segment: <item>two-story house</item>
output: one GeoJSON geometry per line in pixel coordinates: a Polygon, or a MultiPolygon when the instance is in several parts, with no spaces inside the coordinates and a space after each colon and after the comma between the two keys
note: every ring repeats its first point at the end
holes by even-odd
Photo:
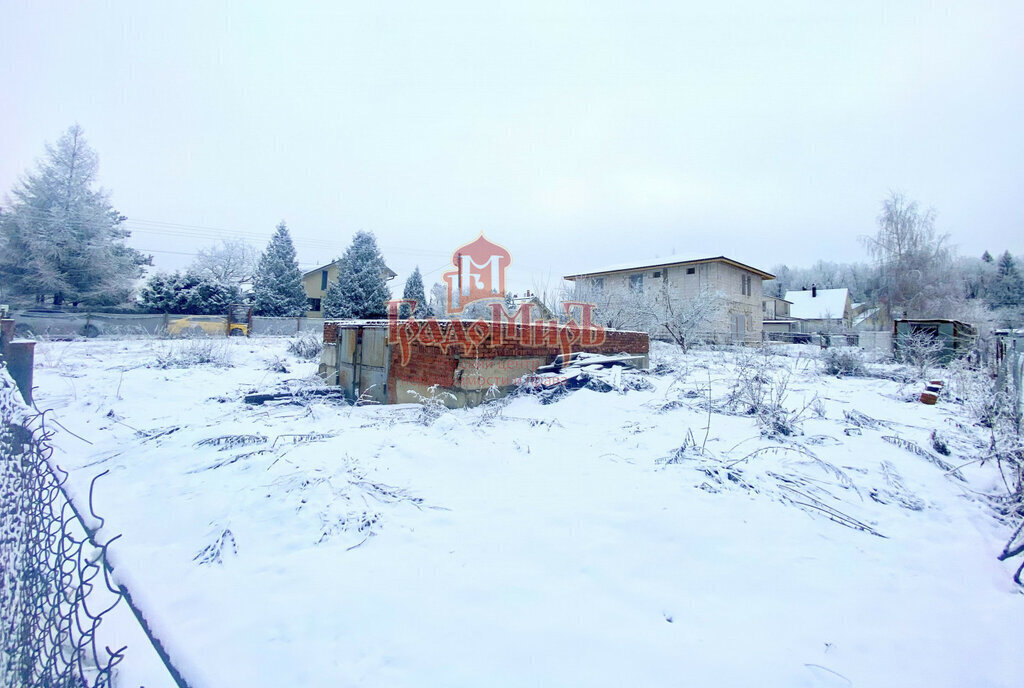
{"type": "Polygon", "coordinates": [[[714,298],[720,305],[702,329],[702,338],[718,341],[753,342],[762,339],[762,282],[774,279],[774,275],[723,256],[689,260],[661,259],[652,261],[611,266],[602,269],[568,275],[563,278],[580,288],[577,292],[598,297],[599,307],[636,304],[636,299],[649,299],[652,303],[666,294],[678,310],[696,299],[714,298]]]}
{"type": "MultiPolygon", "coordinates": [[[[339,259],[304,273],[302,277],[302,282],[308,301],[308,309],[305,317],[314,318],[323,318],[322,301],[330,284],[338,278],[339,267],[341,260],[339,259]]],[[[396,276],[396,272],[385,266],[383,274],[385,280],[391,280],[396,276]]]]}
{"type": "Polygon", "coordinates": [[[796,322],[790,311],[792,303],[782,298],[768,295],[763,295],[762,300],[763,331],[769,335],[779,333],[788,333],[796,329],[796,322]]]}

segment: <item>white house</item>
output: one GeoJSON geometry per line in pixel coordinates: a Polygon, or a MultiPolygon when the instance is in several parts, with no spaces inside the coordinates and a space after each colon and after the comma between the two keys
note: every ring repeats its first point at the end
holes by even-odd
{"type": "Polygon", "coordinates": [[[762,298],[762,307],[763,329],[766,334],[770,335],[774,333],[790,333],[797,328],[798,321],[794,320],[790,312],[792,304],[784,299],[764,294],[762,298]]]}
{"type": "Polygon", "coordinates": [[[701,338],[719,341],[762,341],[762,282],[774,279],[774,275],[723,256],[707,258],[684,260],[666,258],[620,264],[566,275],[564,279],[573,282],[579,293],[587,295],[606,309],[640,308],[644,302],[669,299],[675,309],[684,310],[701,300],[715,299],[716,307],[699,333],[701,338]]]}
{"type": "Polygon", "coordinates": [[[786,291],[785,300],[791,303],[789,310],[790,316],[798,321],[800,332],[830,332],[842,330],[849,330],[852,326],[852,305],[848,288],[822,289],[813,286],[809,289],[786,291]]]}

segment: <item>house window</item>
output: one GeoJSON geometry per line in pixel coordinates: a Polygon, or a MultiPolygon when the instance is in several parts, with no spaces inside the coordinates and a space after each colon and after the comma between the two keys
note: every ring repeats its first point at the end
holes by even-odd
{"type": "Polygon", "coordinates": [[[659,278],[662,276],[662,272],[660,271],[654,271],[652,276],[654,277],[652,278],[659,278]]]}
{"type": "Polygon", "coordinates": [[[643,287],[643,273],[630,275],[630,288],[635,291],[642,291],[643,287]]]}
{"type": "MultiPolygon", "coordinates": [[[[328,281],[328,270],[322,270],[321,275],[321,290],[326,292],[328,281]]],[[[313,310],[320,310],[317,308],[313,310]]]]}
{"type": "Polygon", "coordinates": [[[693,275],[697,272],[695,267],[690,267],[686,269],[686,274],[689,275],[693,275]]]}
{"type": "Polygon", "coordinates": [[[595,278],[593,281],[593,287],[595,291],[602,292],[604,288],[604,278],[595,278]]]}
{"type": "Polygon", "coordinates": [[[308,301],[310,311],[317,312],[321,310],[321,298],[309,298],[308,301]]]}
{"type": "Polygon", "coordinates": [[[752,296],[752,281],[750,275],[741,275],[741,291],[742,295],[747,296],[752,296]]]}

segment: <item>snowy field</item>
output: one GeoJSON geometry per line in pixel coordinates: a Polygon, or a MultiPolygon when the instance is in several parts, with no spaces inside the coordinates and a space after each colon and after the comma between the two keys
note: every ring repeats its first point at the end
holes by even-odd
{"type": "Polygon", "coordinates": [[[245,392],[308,388],[316,365],[286,353],[287,340],[230,340],[204,344],[142,340],[45,342],[37,348],[36,403],[60,423],[57,457],[80,496],[97,473],[96,503],[108,537],[122,532],[112,558],[176,662],[195,688],[238,686],[1020,686],[1024,598],[1011,579],[1014,567],[995,560],[1011,531],[982,495],[1000,491],[999,473],[991,464],[948,470],[983,453],[988,439],[964,407],[944,398],[934,408],[914,402],[921,385],[884,379],[824,377],[816,348],[788,347],[786,355],[656,348],[651,374],[628,376],[630,392],[581,390],[549,403],[526,396],[469,410],[428,413],[419,405],[353,407],[323,399],[253,406],[240,401],[245,392]],[[744,413],[750,395],[781,401],[782,414],[759,418],[744,413]],[[198,353],[212,354],[220,363],[178,367],[198,353]],[[950,450],[946,457],[933,450],[932,431],[950,450]]]}

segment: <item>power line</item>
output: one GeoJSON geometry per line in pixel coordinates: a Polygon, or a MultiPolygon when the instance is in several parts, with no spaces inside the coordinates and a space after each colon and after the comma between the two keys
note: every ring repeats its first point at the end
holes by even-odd
{"type": "MultiPolygon", "coordinates": [[[[134,217],[126,217],[123,227],[133,234],[195,239],[214,242],[228,238],[247,240],[269,241],[272,232],[216,227],[134,217]]],[[[335,252],[332,258],[344,252],[345,246],[335,242],[323,239],[297,238],[293,236],[292,243],[301,248],[335,252]]],[[[402,248],[380,243],[382,252],[392,255],[421,257],[426,256],[442,256],[449,259],[452,253],[445,251],[410,248],[402,248]]],[[[45,211],[32,208],[23,207],[17,212],[41,219],[52,219],[51,215],[45,211]]],[[[178,251],[138,248],[139,251],[196,257],[199,253],[178,251]]],[[[422,272],[424,276],[431,275],[449,267],[451,263],[447,263],[428,272],[422,272]]],[[[525,268],[533,272],[542,271],[538,268],[520,264],[520,268],[525,268]]],[[[324,263],[319,263],[300,263],[311,266],[324,263]]]]}
{"type": "MultiPolygon", "coordinates": [[[[126,217],[124,228],[133,233],[217,241],[229,238],[269,241],[272,232],[215,227],[133,217],[126,217]]],[[[292,240],[295,245],[307,248],[332,250],[341,252],[346,247],[342,244],[328,240],[292,236],[292,240]]],[[[406,255],[426,255],[449,256],[447,252],[434,250],[402,248],[381,244],[382,249],[391,254],[406,255]]],[[[47,211],[31,208],[21,208],[18,213],[25,213],[38,219],[54,219],[47,211]]]]}

